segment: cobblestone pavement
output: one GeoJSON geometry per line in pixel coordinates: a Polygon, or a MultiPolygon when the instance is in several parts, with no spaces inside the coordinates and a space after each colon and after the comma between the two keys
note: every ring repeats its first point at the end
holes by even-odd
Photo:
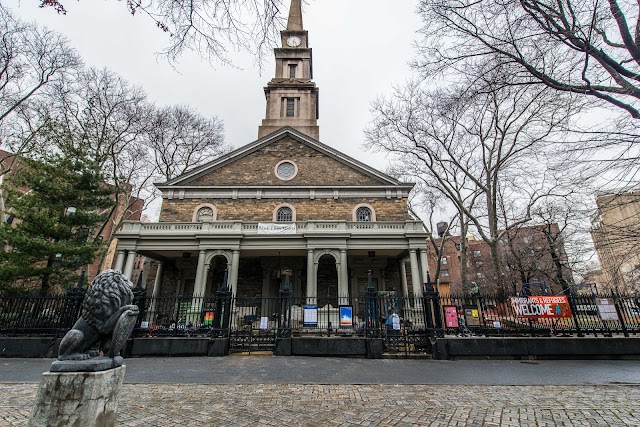
{"type": "MultiPolygon", "coordinates": [[[[226,385],[182,384],[125,384],[120,401],[118,420],[120,426],[341,426],[593,426],[640,426],[640,387],[619,385],[556,386],[476,386],[454,385],[342,385],[230,384],[226,385]]],[[[29,415],[31,403],[35,396],[37,384],[0,384],[0,426],[25,426],[29,415]]]]}

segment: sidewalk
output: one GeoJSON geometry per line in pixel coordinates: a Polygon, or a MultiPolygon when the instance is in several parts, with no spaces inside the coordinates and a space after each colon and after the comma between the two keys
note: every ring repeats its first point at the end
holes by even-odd
{"type": "MultiPolygon", "coordinates": [[[[349,384],[338,381],[327,370],[334,365],[337,375],[343,375],[345,367],[351,370],[363,370],[374,366],[361,359],[325,359],[258,357],[233,357],[221,359],[129,359],[124,387],[119,406],[118,425],[131,426],[373,426],[640,426],[640,386],[611,384],[613,372],[626,371],[628,380],[634,380],[633,371],[640,373],[640,363],[603,361],[585,363],[573,362],[514,363],[510,361],[485,363],[449,362],[436,364],[432,361],[387,361],[375,367],[401,371],[401,384],[349,384]],[[581,370],[583,374],[570,385],[559,385],[567,376],[543,385],[536,384],[541,378],[529,378],[529,385],[410,384],[403,375],[410,370],[416,373],[437,369],[445,373],[477,371],[480,378],[483,365],[489,371],[500,368],[507,379],[538,371],[544,380],[561,371],[574,375],[581,370]],[[227,383],[176,383],[173,378],[190,377],[197,372],[196,366],[201,366],[200,375],[205,377],[217,365],[219,371],[228,370],[227,383]],[[328,384],[306,384],[298,378],[310,375],[313,370],[328,378],[328,384]],[[166,370],[170,365],[174,370],[165,372],[165,381],[131,382],[136,378],[152,378],[149,373],[158,370],[166,370]],[[282,382],[283,375],[273,376],[267,372],[273,368],[281,369],[286,366],[290,372],[283,372],[295,380],[290,383],[282,382]],[[584,383],[597,378],[596,384],[584,383]],[[541,375],[546,370],[550,376],[541,375]]],[[[28,380],[10,385],[0,376],[0,426],[25,426],[38,385],[28,380]]],[[[0,359],[0,375],[19,365],[26,368],[45,361],[21,361],[0,359]]],[[[381,378],[390,378],[379,371],[381,378]]]]}

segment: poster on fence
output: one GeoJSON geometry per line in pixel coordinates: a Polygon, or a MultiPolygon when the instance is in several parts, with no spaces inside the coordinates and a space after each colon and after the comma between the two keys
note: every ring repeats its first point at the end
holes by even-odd
{"type": "Polygon", "coordinates": [[[445,305],[444,307],[445,319],[446,327],[449,328],[458,328],[459,326],[458,320],[457,307],[455,306],[451,306],[445,305]]]}
{"type": "Polygon", "coordinates": [[[303,308],[303,320],[304,326],[317,326],[318,322],[318,309],[317,305],[305,305],[303,308]]]}
{"type": "Polygon", "coordinates": [[[260,328],[261,330],[265,330],[268,329],[268,322],[269,318],[267,317],[261,317],[260,322],[260,328]]]}
{"type": "Polygon", "coordinates": [[[616,309],[615,304],[613,299],[609,298],[596,298],[595,300],[599,314],[601,319],[604,320],[618,321],[619,319],[616,309]]]}
{"type": "Polygon", "coordinates": [[[540,318],[569,318],[573,316],[566,296],[529,296],[527,297],[510,297],[510,301],[513,309],[517,317],[540,318]]]}
{"type": "Polygon", "coordinates": [[[465,321],[467,326],[480,326],[480,320],[479,311],[477,306],[463,306],[465,321]]]}
{"type": "Polygon", "coordinates": [[[339,307],[340,311],[340,326],[343,327],[352,327],[353,325],[353,310],[352,306],[341,306],[339,307]]]}
{"type": "Polygon", "coordinates": [[[214,315],[214,311],[205,311],[204,318],[204,322],[205,326],[209,326],[213,325],[214,315]]]}

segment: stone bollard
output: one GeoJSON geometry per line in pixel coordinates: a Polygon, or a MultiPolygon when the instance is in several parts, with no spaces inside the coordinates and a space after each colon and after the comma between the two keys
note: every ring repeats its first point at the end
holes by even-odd
{"type": "Polygon", "coordinates": [[[116,368],[97,372],[45,372],[42,376],[31,417],[28,424],[29,427],[61,427],[65,426],[94,427],[115,426],[118,402],[118,397],[122,387],[125,371],[125,364],[116,368]]]}

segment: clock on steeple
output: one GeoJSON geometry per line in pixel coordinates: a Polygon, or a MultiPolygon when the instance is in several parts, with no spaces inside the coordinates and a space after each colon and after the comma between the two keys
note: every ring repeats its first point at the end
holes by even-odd
{"type": "Polygon", "coordinates": [[[308,44],[308,33],[303,26],[301,6],[301,0],[292,0],[286,29],[281,32],[282,47],[274,49],[276,64],[275,76],[264,89],[267,103],[266,116],[259,128],[258,138],[262,137],[276,131],[281,127],[290,126],[310,136],[315,139],[319,139],[319,129],[317,121],[319,115],[318,104],[318,89],[313,81],[312,62],[312,50],[308,44]]]}

